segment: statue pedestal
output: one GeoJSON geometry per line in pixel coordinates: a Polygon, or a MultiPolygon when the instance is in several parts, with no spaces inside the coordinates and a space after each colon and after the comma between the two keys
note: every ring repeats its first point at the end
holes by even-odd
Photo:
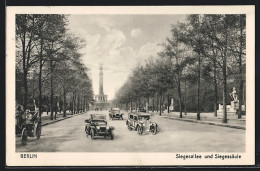
{"type": "MultiPolygon", "coordinates": [[[[232,107],[230,106],[232,105],[226,105],[227,115],[235,115],[236,114],[236,110],[232,107]]],[[[217,114],[219,115],[223,115],[223,105],[219,104],[219,110],[217,110],[217,114]]]]}
{"type": "Polygon", "coordinates": [[[175,100],[171,99],[171,105],[170,103],[169,109],[170,111],[174,111],[174,101],[175,100]]]}
{"type": "MultiPolygon", "coordinates": [[[[237,114],[236,112],[239,108],[239,102],[231,101],[231,105],[226,105],[227,115],[233,115],[237,114]]],[[[223,105],[219,104],[219,110],[217,110],[217,114],[219,115],[223,115],[223,105]]],[[[242,111],[245,111],[245,107],[246,106],[242,105],[242,111]]]]}

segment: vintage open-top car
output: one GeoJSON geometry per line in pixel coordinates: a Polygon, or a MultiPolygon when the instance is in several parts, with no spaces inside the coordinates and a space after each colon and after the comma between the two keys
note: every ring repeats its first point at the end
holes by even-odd
{"type": "Polygon", "coordinates": [[[154,136],[156,134],[158,129],[158,125],[154,122],[151,122],[150,119],[151,115],[147,113],[140,113],[136,112],[134,113],[129,113],[128,116],[128,121],[127,119],[126,124],[127,126],[129,131],[133,130],[137,131],[139,135],[142,135],[144,132],[145,131],[151,132],[154,136]]]}
{"type": "Polygon", "coordinates": [[[120,108],[111,108],[111,110],[109,110],[109,115],[110,119],[113,119],[111,120],[115,119],[119,119],[123,120],[123,115],[120,111],[120,108]]]}
{"type": "Polygon", "coordinates": [[[21,136],[21,141],[24,146],[25,144],[26,146],[28,137],[35,137],[38,139],[40,138],[41,134],[41,123],[39,115],[38,117],[38,112],[26,110],[24,114],[20,114],[22,115],[16,117],[16,134],[21,136]],[[24,120],[23,118],[24,116],[24,120]]]}
{"type": "Polygon", "coordinates": [[[114,130],[114,127],[110,126],[107,126],[106,115],[102,114],[91,114],[89,119],[85,120],[85,131],[87,135],[91,135],[91,139],[93,139],[98,136],[110,137],[111,141],[114,138],[112,130],[114,130]]]}
{"type": "Polygon", "coordinates": [[[144,112],[145,114],[146,110],[146,109],[142,107],[138,108],[139,113],[140,112],[144,112]]]}

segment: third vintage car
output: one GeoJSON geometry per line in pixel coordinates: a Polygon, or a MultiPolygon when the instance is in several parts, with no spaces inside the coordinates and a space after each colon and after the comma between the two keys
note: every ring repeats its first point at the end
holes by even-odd
{"type": "Polygon", "coordinates": [[[150,119],[151,115],[147,113],[143,113],[136,112],[132,113],[129,113],[128,116],[128,121],[127,119],[126,124],[127,126],[129,131],[133,130],[137,131],[139,135],[142,135],[145,131],[150,132],[154,135],[156,134],[158,129],[158,126],[155,122],[151,122],[150,119]]]}
{"type": "Polygon", "coordinates": [[[90,119],[85,120],[85,131],[87,135],[91,135],[91,139],[93,140],[95,138],[99,136],[104,136],[105,138],[108,137],[112,140],[113,140],[114,136],[112,131],[114,130],[114,127],[110,126],[107,125],[106,116],[107,115],[99,114],[91,114],[90,117],[90,119]]]}
{"type": "Polygon", "coordinates": [[[109,115],[110,119],[114,120],[115,119],[119,119],[123,120],[123,113],[121,113],[120,108],[111,108],[111,110],[109,110],[109,115]]]}

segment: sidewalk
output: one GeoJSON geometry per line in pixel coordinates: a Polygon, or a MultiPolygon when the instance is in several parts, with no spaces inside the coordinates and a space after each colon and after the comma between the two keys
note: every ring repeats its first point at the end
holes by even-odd
{"type": "Polygon", "coordinates": [[[86,113],[86,112],[76,114],[72,115],[72,113],[68,112],[66,112],[66,117],[63,117],[63,112],[59,113],[59,111],[56,115],[56,121],[54,118],[55,114],[53,114],[53,120],[50,120],[50,111],[47,115],[47,112],[43,112],[41,116],[41,118],[42,124],[40,125],[44,126],[60,121],[66,119],[71,118],[71,117],[86,113]]]}
{"type": "MultiPolygon", "coordinates": [[[[164,111],[164,113],[162,113],[161,117],[168,119],[178,120],[190,122],[196,122],[196,123],[212,125],[227,127],[241,129],[246,129],[246,115],[242,115],[242,117],[241,119],[237,119],[237,115],[228,115],[227,118],[227,123],[222,123],[222,115],[217,115],[219,116],[215,117],[213,112],[211,113],[201,113],[200,116],[200,120],[197,120],[197,114],[195,113],[187,113],[187,115],[185,115],[183,111],[182,116],[182,118],[179,118],[180,115],[179,112],[173,112],[167,113],[167,111],[164,111]]],[[[149,112],[153,115],[159,115],[159,112],[149,112]]]]}

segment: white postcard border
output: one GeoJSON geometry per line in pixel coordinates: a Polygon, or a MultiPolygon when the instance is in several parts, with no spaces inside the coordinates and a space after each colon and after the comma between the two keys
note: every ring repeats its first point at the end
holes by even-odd
{"type": "Polygon", "coordinates": [[[71,7],[67,6],[8,6],[6,12],[7,16],[6,31],[6,96],[6,166],[134,166],[142,166],[146,165],[153,166],[155,165],[160,166],[190,165],[251,165],[255,164],[255,7],[251,5],[245,6],[126,6],[75,6],[71,7]],[[196,154],[200,155],[213,154],[218,154],[222,155],[229,154],[237,154],[241,155],[241,160],[237,159],[215,159],[211,160],[207,159],[176,159],[176,153],[130,153],[126,152],[120,153],[64,153],[57,152],[49,153],[36,152],[37,158],[32,159],[28,158],[20,158],[21,153],[15,152],[15,120],[14,116],[15,110],[15,14],[40,14],[125,14],[224,14],[247,14],[246,37],[246,52],[247,56],[246,61],[246,105],[247,109],[246,126],[246,153],[216,153],[212,152],[206,153],[179,153],[189,155],[196,154]]]}

